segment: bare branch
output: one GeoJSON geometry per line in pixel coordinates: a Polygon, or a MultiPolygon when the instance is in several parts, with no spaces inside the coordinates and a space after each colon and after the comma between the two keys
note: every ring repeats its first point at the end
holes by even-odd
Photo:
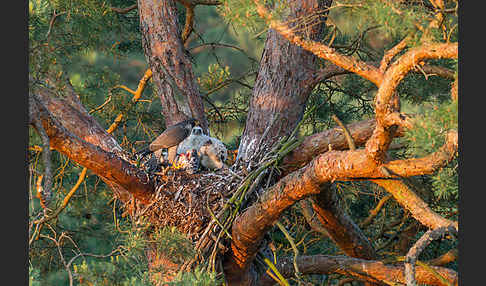
{"type": "MultiPolygon", "coordinates": [[[[302,167],[309,162],[319,154],[326,153],[331,145],[332,150],[344,150],[348,148],[347,142],[343,133],[339,127],[338,127],[312,135],[307,136],[301,144],[293,151],[288,154],[283,160],[281,165],[284,169],[284,173],[287,173],[302,167]]],[[[363,146],[370,137],[371,136],[376,125],[376,121],[372,119],[349,124],[347,127],[354,141],[356,146],[363,146]]]]}
{"type": "Polygon", "coordinates": [[[459,252],[458,254],[458,248],[453,248],[455,249],[452,249],[440,256],[436,258],[430,260],[426,262],[428,264],[434,266],[442,266],[454,261],[457,260],[459,252]]]}
{"type": "Polygon", "coordinates": [[[326,184],[321,190],[319,194],[312,196],[312,206],[320,222],[326,229],[329,234],[329,236],[346,255],[353,257],[365,259],[376,259],[377,255],[371,243],[361,230],[353,221],[340,204],[339,198],[336,193],[335,189],[331,189],[330,184],[326,184]]]}
{"type": "Polygon", "coordinates": [[[416,286],[417,282],[415,278],[415,264],[420,254],[432,241],[440,238],[445,235],[446,232],[457,235],[457,231],[452,227],[441,227],[434,229],[428,230],[410,249],[405,258],[405,274],[406,282],[407,286],[416,286]]]}
{"type": "Polygon", "coordinates": [[[153,183],[146,173],[130,164],[113,153],[105,151],[100,147],[87,142],[70,132],[52,116],[42,103],[41,99],[31,93],[29,104],[34,105],[37,109],[39,117],[46,132],[49,137],[51,146],[55,149],[74,161],[88,168],[98,175],[111,181],[115,184],[122,186],[136,197],[145,203],[149,201],[150,197],[154,190],[153,183]]]}
{"type": "Polygon", "coordinates": [[[187,41],[189,37],[193,30],[194,18],[194,6],[192,5],[187,5],[186,8],[185,22],[184,29],[182,33],[181,38],[183,43],[186,44],[187,41]]]}
{"type": "Polygon", "coordinates": [[[134,4],[125,8],[111,7],[109,8],[113,11],[117,13],[124,14],[125,14],[137,8],[137,4],[134,4]]]}
{"type": "Polygon", "coordinates": [[[397,202],[410,212],[412,216],[422,224],[429,228],[436,229],[434,228],[453,226],[458,230],[458,223],[447,219],[434,212],[426,203],[401,180],[391,180],[373,179],[371,181],[382,187],[394,197],[397,202]]]}
{"type": "Polygon", "coordinates": [[[393,196],[389,194],[380,199],[380,200],[374,209],[371,210],[369,216],[363,221],[358,225],[363,228],[364,227],[368,226],[378,214],[381,210],[385,204],[385,203],[393,196]]]}
{"type": "MultiPolygon", "coordinates": [[[[342,256],[316,255],[312,256],[299,256],[297,260],[300,271],[304,274],[328,274],[337,273],[345,275],[350,275],[360,280],[375,283],[405,283],[404,270],[404,265],[387,265],[379,261],[353,258],[342,256]]],[[[422,266],[416,266],[416,273],[417,283],[431,285],[442,285],[446,286],[448,285],[439,279],[426,268],[422,266]]],[[[292,264],[292,258],[279,258],[276,265],[280,273],[285,277],[293,277],[294,268],[292,264]]],[[[458,276],[457,272],[447,268],[432,266],[431,268],[442,276],[453,285],[457,285],[458,281],[458,276]]],[[[258,280],[257,285],[274,285],[275,281],[267,274],[263,274],[258,280]]]]}
{"type": "Polygon", "coordinates": [[[40,136],[43,143],[42,152],[42,157],[44,165],[44,175],[40,178],[42,178],[44,183],[42,187],[38,188],[40,197],[41,203],[45,210],[51,201],[52,197],[52,169],[51,156],[50,141],[48,136],[39,118],[34,118],[33,121],[35,127],[40,136]]]}
{"type": "Polygon", "coordinates": [[[383,76],[379,69],[362,61],[340,54],[328,46],[318,42],[304,39],[300,36],[295,34],[295,32],[284,23],[278,20],[272,18],[271,13],[260,2],[260,0],[254,0],[259,16],[266,20],[269,25],[269,27],[275,30],[290,42],[299,46],[321,58],[327,60],[344,69],[359,75],[379,86],[382,80],[383,76]]]}
{"type": "Polygon", "coordinates": [[[409,177],[418,175],[431,174],[451,161],[454,157],[457,151],[458,145],[458,135],[457,131],[449,131],[446,136],[446,142],[439,150],[425,157],[391,161],[383,165],[393,176],[405,177],[409,177]]]}
{"type": "Polygon", "coordinates": [[[453,100],[457,100],[458,98],[458,78],[456,77],[452,85],[451,90],[451,97],[453,100]]]}
{"type": "Polygon", "coordinates": [[[385,53],[380,63],[379,69],[381,73],[385,72],[389,64],[395,56],[406,48],[407,44],[408,41],[410,37],[407,36],[401,41],[396,45],[385,53]]]}
{"type": "Polygon", "coordinates": [[[438,66],[434,66],[426,64],[421,67],[421,68],[424,72],[430,76],[431,75],[436,75],[446,79],[454,80],[455,78],[455,73],[454,71],[444,67],[438,66]]]}
{"type": "Polygon", "coordinates": [[[326,237],[329,237],[329,234],[325,227],[324,227],[318,219],[312,208],[312,206],[308,199],[306,200],[302,200],[299,202],[302,209],[302,213],[310,227],[317,232],[321,234],[326,237]]]}
{"type": "Polygon", "coordinates": [[[370,156],[377,162],[381,162],[385,159],[385,154],[394,135],[394,128],[387,128],[386,122],[387,116],[392,113],[399,112],[398,98],[396,94],[396,89],[407,73],[421,61],[425,59],[448,58],[457,58],[458,52],[458,43],[433,43],[410,49],[388,68],[380,85],[375,100],[375,111],[377,124],[372,136],[366,144],[366,149],[370,156]]]}

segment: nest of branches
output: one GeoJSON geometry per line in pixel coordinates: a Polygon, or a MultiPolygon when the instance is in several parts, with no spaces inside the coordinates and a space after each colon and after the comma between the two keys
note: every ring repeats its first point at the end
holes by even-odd
{"type": "Polygon", "coordinates": [[[215,172],[205,171],[199,172],[195,174],[189,174],[185,170],[170,167],[162,171],[154,173],[156,185],[156,190],[153,196],[152,202],[148,205],[144,205],[137,201],[134,202],[133,215],[135,219],[143,217],[156,227],[175,227],[188,238],[196,243],[202,236],[208,224],[223,207],[231,196],[231,191],[235,189],[239,184],[240,180],[226,169],[220,170],[215,172]]]}
{"type": "MultiPolygon", "coordinates": [[[[256,200],[263,191],[274,183],[274,179],[280,173],[279,164],[283,158],[303,141],[295,136],[303,120],[302,120],[290,135],[282,138],[271,147],[261,143],[248,162],[236,162],[231,168],[225,167],[217,171],[201,171],[195,174],[189,174],[184,170],[171,167],[161,168],[146,160],[142,164],[154,181],[156,186],[156,191],[150,205],[145,205],[134,199],[126,203],[135,221],[142,217],[156,227],[175,227],[193,242],[196,254],[192,259],[188,260],[180,267],[180,271],[188,271],[197,265],[204,265],[208,271],[223,272],[221,258],[229,248],[231,240],[231,226],[238,215],[250,204],[256,200]]],[[[303,117],[306,118],[310,112],[303,117]]]]}

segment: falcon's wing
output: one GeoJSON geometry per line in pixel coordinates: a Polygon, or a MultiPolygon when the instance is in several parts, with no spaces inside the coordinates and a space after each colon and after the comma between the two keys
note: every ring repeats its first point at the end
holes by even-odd
{"type": "Polygon", "coordinates": [[[167,148],[178,145],[182,141],[190,134],[183,126],[179,125],[175,125],[168,128],[160,135],[149,145],[149,149],[153,152],[162,148],[167,148]]]}

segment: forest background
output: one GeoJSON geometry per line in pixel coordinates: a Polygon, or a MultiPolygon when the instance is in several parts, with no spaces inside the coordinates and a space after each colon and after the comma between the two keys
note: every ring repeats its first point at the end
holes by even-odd
{"type": "MultiPolygon", "coordinates": [[[[147,144],[165,129],[159,97],[149,81],[139,102],[133,105],[131,91],[136,90],[148,67],[142,47],[137,9],[121,13],[112,8],[130,7],[135,1],[53,1],[31,0],[29,4],[29,75],[33,81],[48,77],[47,84],[64,92],[68,78],[85,108],[107,130],[119,114],[124,114],[113,133],[123,149],[133,152],[147,144]]],[[[38,193],[46,170],[42,137],[30,127],[28,157],[29,189],[29,278],[31,285],[66,285],[73,281],[79,285],[148,285],[150,273],[144,251],[147,242],[141,227],[130,220],[126,211],[100,179],[88,171],[84,179],[82,167],[59,153],[52,151],[52,194],[51,209],[61,211],[52,220],[38,224],[44,212],[38,193]]],[[[261,18],[248,13],[248,5],[229,12],[213,6],[200,5],[195,8],[194,30],[188,39],[187,47],[197,82],[205,98],[206,112],[212,135],[219,138],[232,150],[237,149],[246,122],[250,99],[265,41],[266,27],[261,18]]],[[[444,143],[444,130],[457,129],[457,102],[451,99],[451,86],[456,80],[457,60],[438,60],[431,62],[447,68],[444,76],[436,76],[440,71],[418,71],[410,74],[399,88],[403,113],[422,114],[419,126],[396,141],[391,154],[398,158],[421,157],[434,152],[444,143]]],[[[368,61],[378,61],[385,52],[405,37],[420,11],[396,17],[390,7],[361,0],[368,9],[354,9],[345,5],[330,10],[328,28],[321,37],[342,53],[368,61]]],[[[375,248],[387,255],[404,254],[426,230],[412,218],[378,186],[365,182],[338,182],[335,186],[345,209],[372,240],[375,248]],[[369,228],[366,220],[375,208],[377,214],[369,228]]],[[[339,121],[348,124],[373,117],[373,84],[353,75],[325,79],[312,91],[306,109],[306,116],[299,129],[299,136],[307,136],[338,126],[339,121]]],[[[454,158],[445,166],[433,174],[418,177],[424,196],[434,211],[449,219],[458,220],[458,163],[454,158]]],[[[303,207],[298,205],[285,212],[281,220],[297,245],[300,254],[343,254],[324,232],[312,227],[303,207]]],[[[194,254],[185,238],[173,228],[164,228],[158,233],[157,242],[164,245],[167,252],[183,259],[194,254]]],[[[421,256],[421,260],[431,260],[447,253],[454,258],[442,265],[457,271],[457,240],[444,238],[433,242],[421,256]]],[[[198,269],[177,277],[179,283],[218,283],[218,273],[198,269]]],[[[276,245],[279,255],[295,255],[295,249],[283,230],[277,227],[271,231],[269,239],[276,245]]],[[[344,274],[334,274],[296,277],[292,283],[302,283],[302,279],[315,284],[355,282],[344,274]]],[[[457,41],[457,13],[446,13],[446,41],[457,41]]],[[[184,24],[186,15],[184,7],[178,3],[179,22],[184,24]]],[[[455,9],[455,1],[445,1],[450,9],[455,9]]],[[[443,39],[444,30],[430,36],[443,39]]]]}

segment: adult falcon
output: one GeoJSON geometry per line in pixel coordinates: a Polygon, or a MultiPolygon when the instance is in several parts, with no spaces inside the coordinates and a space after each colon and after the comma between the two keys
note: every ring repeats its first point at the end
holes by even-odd
{"type": "Polygon", "coordinates": [[[147,147],[136,153],[143,156],[144,156],[152,152],[162,161],[162,149],[167,147],[168,151],[168,160],[171,164],[174,162],[176,155],[177,147],[185,138],[189,136],[193,127],[199,125],[199,122],[195,119],[190,119],[183,121],[169,127],[161,134],[147,147]]]}

